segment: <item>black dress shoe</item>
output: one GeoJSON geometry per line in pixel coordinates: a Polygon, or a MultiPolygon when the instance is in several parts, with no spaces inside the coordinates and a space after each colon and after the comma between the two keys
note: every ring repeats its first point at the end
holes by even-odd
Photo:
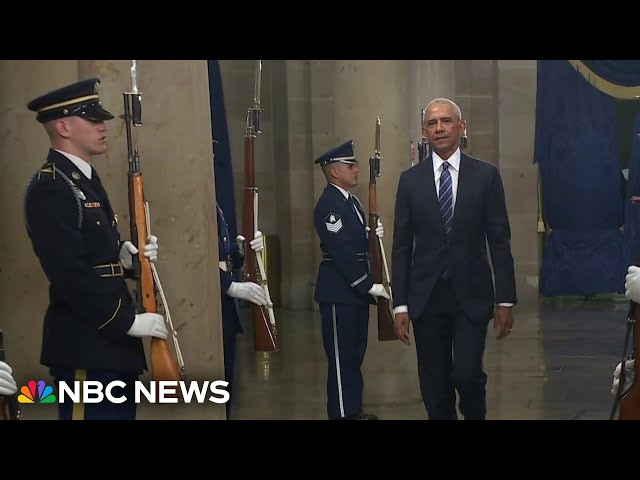
{"type": "Polygon", "coordinates": [[[343,417],[342,420],[378,420],[380,419],[376,416],[372,414],[360,413],[356,414],[355,414],[345,417],[343,417]]]}
{"type": "Polygon", "coordinates": [[[376,415],[363,413],[361,414],[360,414],[358,419],[363,420],[379,420],[379,419],[376,415]]]}

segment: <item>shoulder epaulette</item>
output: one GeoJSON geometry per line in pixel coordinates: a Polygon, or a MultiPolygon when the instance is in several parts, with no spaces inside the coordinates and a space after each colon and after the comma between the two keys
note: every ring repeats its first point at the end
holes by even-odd
{"type": "Polygon", "coordinates": [[[37,174],[37,179],[40,180],[42,176],[43,172],[45,174],[50,174],[53,179],[55,179],[57,168],[56,170],[55,163],[46,163],[42,168],[37,174]]]}
{"type": "Polygon", "coordinates": [[[56,179],[56,177],[61,178],[64,182],[71,190],[76,201],[78,212],[78,228],[81,228],[83,220],[83,213],[81,192],[71,180],[61,171],[56,167],[55,163],[47,163],[35,174],[31,178],[27,185],[24,200],[24,216],[27,229],[29,229],[28,221],[26,213],[26,209],[27,197],[37,181],[46,178],[56,179]]]}

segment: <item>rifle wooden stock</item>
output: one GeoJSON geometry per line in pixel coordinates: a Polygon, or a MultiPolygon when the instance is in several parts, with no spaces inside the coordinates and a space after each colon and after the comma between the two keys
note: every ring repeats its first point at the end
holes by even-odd
{"type": "MultiPolygon", "coordinates": [[[[375,233],[375,229],[379,218],[376,212],[376,208],[377,196],[375,183],[370,183],[369,188],[369,224],[370,228],[369,237],[369,256],[372,279],[374,283],[384,284],[383,275],[382,256],[382,252],[380,248],[379,239],[375,233]]],[[[377,301],[378,339],[381,341],[396,340],[397,338],[394,328],[394,322],[389,300],[380,296],[377,301]]]]}
{"type": "MultiPolygon", "coordinates": [[[[640,361],[635,358],[640,349],[640,330],[639,326],[640,320],[640,307],[632,301],[633,315],[629,317],[632,319],[633,331],[633,358],[636,360],[634,364],[634,376],[632,384],[624,394],[620,397],[619,404],[619,420],[640,420],[640,361]]],[[[624,375],[625,367],[623,358],[621,369],[621,375],[620,382],[624,385],[624,375]]]]}
{"type": "MultiPolygon", "coordinates": [[[[8,396],[0,396],[0,420],[16,420],[20,419],[22,415],[18,403],[16,394],[8,396]]],[[[0,361],[6,362],[5,350],[3,343],[3,333],[0,329],[0,361]]]]}
{"type": "MultiPolygon", "coordinates": [[[[243,214],[242,227],[243,235],[246,241],[244,264],[244,280],[260,284],[264,281],[259,274],[257,264],[256,254],[248,244],[254,237],[257,230],[256,219],[256,208],[258,204],[258,191],[255,181],[254,157],[255,141],[255,136],[249,133],[245,137],[245,154],[244,165],[245,185],[243,199],[243,214]]],[[[254,339],[254,351],[268,352],[279,350],[275,327],[271,325],[269,313],[266,307],[251,303],[254,339]]]]}
{"type": "MultiPolygon", "coordinates": [[[[143,180],[142,174],[138,172],[129,172],[129,196],[132,240],[139,251],[134,264],[138,263],[139,278],[138,282],[139,288],[138,295],[142,307],[141,312],[157,313],[157,306],[156,287],[152,272],[150,260],[144,254],[144,246],[148,237],[143,180]]],[[[182,379],[180,369],[166,339],[152,337],[150,348],[152,379],[156,381],[178,381],[182,379]]]]}

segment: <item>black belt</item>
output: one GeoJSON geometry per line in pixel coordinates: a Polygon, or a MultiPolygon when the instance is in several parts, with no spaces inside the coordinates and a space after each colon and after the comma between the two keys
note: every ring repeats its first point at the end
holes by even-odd
{"type": "Polygon", "coordinates": [[[115,264],[108,264],[98,265],[93,267],[96,272],[99,276],[104,278],[115,277],[120,277],[124,275],[124,270],[120,262],[115,264]]]}
{"type": "MultiPolygon", "coordinates": [[[[364,262],[368,260],[368,252],[364,252],[362,253],[356,253],[357,257],[358,256],[357,260],[361,262],[364,262]]],[[[323,260],[334,260],[327,253],[323,253],[323,260]]]]}

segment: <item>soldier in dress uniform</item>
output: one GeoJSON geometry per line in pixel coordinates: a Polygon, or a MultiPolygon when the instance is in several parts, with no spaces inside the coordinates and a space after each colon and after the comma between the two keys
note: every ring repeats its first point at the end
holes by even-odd
{"type": "MultiPolygon", "coordinates": [[[[327,394],[327,409],[329,419],[376,420],[376,416],[363,412],[363,394],[364,384],[361,368],[367,345],[369,314],[369,306],[376,303],[375,297],[382,296],[389,299],[389,295],[382,284],[375,284],[370,274],[368,259],[368,237],[370,230],[366,223],[367,217],[359,200],[348,191],[358,184],[358,168],[353,149],[353,141],[349,140],[327,152],[314,161],[322,168],[328,183],[315,206],[314,223],[323,255],[318,272],[314,298],[319,304],[321,316],[323,343],[328,363],[327,394]]],[[[384,228],[380,223],[375,232],[379,237],[383,236],[384,228]]]]}
{"type": "MultiPolygon", "coordinates": [[[[223,334],[223,342],[225,373],[225,379],[229,384],[226,389],[230,396],[229,400],[226,404],[226,413],[227,419],[231,419],[231,406],[233,398],[232,389],[234,382],[236,347],[236,334],[244,333],[240,321],[238,307],[236,299],[243,299],[259,305],[267,305],[266,295],[262,287],[252,282],[240,282],[234,281],[233,271],[242,268],[244,261],[244,237],[239,235],[234,243],[229,237],[228,226],[221,208],[216,204],[217,215],[219,262],[221,301],[223,334]]],[[[250,243],[251,248],[259,253],[263,248],[262,234],[258,230],[255,237],[250,243]]]]}
{"type": "MultiPolygon", "coordinates": [[[[36,120],[42,124],[51,141],[46,161],[30,180],[25,195],[25,223],[34,251],[49,282],[49,304],[44,317],[42,344],[40,362],[49,368],[56,383],[90,380],[102,382],[105,389],[109,382],[118,380],[127,384],[124,389],[115,388],[112,393],[116,397],[124,395],[128,401],[118,404],[105,400],[99,403],[74,404],[69,401],[59,403],[59,419],[136,419],[134,383],[147,367],[141,337],[167,338],[168,333],[163,316],[155,313],[136,314],[125,279],[132,265],[132,258],[139,250],[129,241],[121,242],[117,217],[95,168],[91,162],[93,156],[106,152],[107,127],[105,121],[115,117],[103,108],[99,96],[100,79],[90,78],[49,92],[27,103],[28,109],[37,113],[36,120]]],[[[157,259],[157,237],[151,236],[144,248],[144,253],[152,262],[157,259]]]]}

